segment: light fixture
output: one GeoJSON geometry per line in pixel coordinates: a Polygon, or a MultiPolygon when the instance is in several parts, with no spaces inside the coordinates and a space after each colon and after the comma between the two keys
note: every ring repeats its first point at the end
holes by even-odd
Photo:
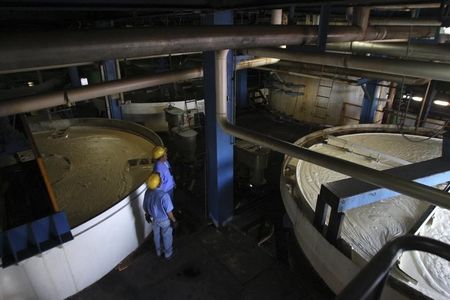
{"type": "Polygon", "coordinates": [[[449,102],[448,101],[440,100],[434,100],[433,103],[437,105],[444,106],[448,106],[449,104],[449,102]]]}
{"type": "Polygon", "coordinates": [[[30,81],[28,83],[27,81],[27,85],[30,87],[33,87],[34,86],[34,82],[30,81]]]}
{"type": "Polygon", "coordinates": [[[411,97],[409,96],[411,95],[405,94],[401,97],[404,99],[407,99],[411,97]]]}
{"type": "Polygon", "coordinates": [[[414,101],[421,102],[423,99],[423,97],[417,96],[413,96],[412,99],[414,101]]]}
{"type": "Polygon", "coordinates": [[[88,79],[86,78],[80,78],[81,85],[84,86],[89,84],[88,81],[88,79]]]}
{"type": "Polygon", "coordinates": [[[442,34],[450,34],[450,27],[441,27],[440,32],[442,34]]]}

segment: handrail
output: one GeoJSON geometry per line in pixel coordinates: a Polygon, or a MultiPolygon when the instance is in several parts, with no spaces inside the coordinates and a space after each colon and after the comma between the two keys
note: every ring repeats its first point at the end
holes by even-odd
{"type": "Polygon", "coordinates": [[[337,295],[336,300],[353,300],[368,299],[374,296],[379,292],[378,297],[381,295],[382,287],[391,269],[404,251],[413,251],[411,250],[421,251],[436,255],[450,261],[450,245],[430,238],[411,235],[406,235],[397,238],[387,243],[370,261],[346,287],[337,295]]]}

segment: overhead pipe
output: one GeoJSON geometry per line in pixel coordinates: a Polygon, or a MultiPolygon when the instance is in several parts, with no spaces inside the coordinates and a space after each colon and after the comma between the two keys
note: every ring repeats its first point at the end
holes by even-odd
{"type": "Polygon", "coordinates": [[[317,72],[317,73],[321,72],[333,74],[338,74],[348,76],[363,78],[368,78],[388,81],[395,82],[402,82],[408,85],[423,85],[428,84],[429,80],[420,78],[416,78],[403,76],[397,76],[376,72],[372,72],[356,70],[351,69],[334,67],[319,65],[304,63],[289,62],[285,61],[282,61],[272,66],[271,65],[271,69],[278,70],[284,70],[298,72],[298,71],[317,72]]]}
{"type": "Polygon", "coordinates": [[[364,33],[367,29],[369,24],[370,12],[371,11],[370,7],[364,6],[360,7],[358,7],[354,8],[353,13],[352,19],[353,25],[354,25],[360,28],[364,33]]]}
{"type": "Polygon", "coordinates": [[[431,26],[440,27],[442,24],[442,22],[434,18],[388,18],[376,17],[372,17],[369,21],[369,25],[374,26],[431,26]]]}
{"type": "MultiPolygon", "coordinates": [[[[246,26],[215,25],[211,26],[185,27],[181,31],[178,27],[91,30],[81,31],[36,32],[0,33],[0,39],[2,43],[0,49],[0,72],[41,67],[82,63],[112,59],[118,59],[140,57],[172,53],[180,53],[200,51],[209,51],[226,48],[239,49],[251,47],[264,47],[286,45],[314,44],[318,37],[318,26],[308,26],[292,25],[280,26],[276,25],[246,26]]],[[[416,38],[434,36],[435,31],[433,27],[419,27],[415,28],[403,27],[369,27],[365,33],[355,26],[329,26],[327,42],[335,42],[361,40],[384,40],[416,38]]]]}
{"type": "Polygon", "coordinates": [[[216,84],[216,115],[217,121],[226,133],[244,140],[266,147],[270,149],[335,171],[358,179],[362,181],[400,193],[417,199],[424,200],[435,205],[450,209],[450,194],[434,188],[398,177],[387,173],[360,165],[338,158],[330,156],[317,152],[274,138],[237,126],[229,122],[227,116],[227,80],[227,66],[226,57],[229,50],[221,50],[216,52],[215,70],[216,84]]]}
{"type": "MultiPolygon", "coordinates": [[[[203,67],[196,68],[142,76],[132,78],[106,82],[53,92],[13,99],[6,101],[0,102],[0,117],[42,109],[48,108],[60,105],[71,105],[77,102],[105,96],[137,90],[184,80],[188,80],[203,77],[203,67]]],[[[254,68],[275,63],[280,59],[266,58],[256,58],[251,60],[242,61],[236,64],[236,70],[250,68],[254,68]]]]}
{"type": "Polygon", "coordinates": [[[393,43],[377,42],[375,43],[354,41],[355,42],[327,43],[327,50],[340,52],[344,52],[361,55],[364,55],[368,53],[377,55],[381,55],[413,59],[424,60],[433,60],[446,62],[450,62],[450,47],[447,45],[412,44],[404,43],[399,43],[395,42],[393,43]]]}
{"type": "Polygon", "coordinates": [[[439,2],[441,1],[429,1],[429,3],[408,4],[389,4],[370,6],[374,10],[408,10],[419,9],[436,8],[440,8],[441,3],[439,2]]]}
{"type": "Polygon", "coordinates": [[[320,73],[318,74],[314,72],[302,71],[291,71],[280,69],[279,69],[272,67],[259,67],[255,69],[266,71],[277,73],[281,73],[293,76],[299,77],[303,77],[317,79],[325,78],[331,80],[335,82],[343,83],[349,85],[357,85],[357,81],[355,80],[348,79],[334,76],[330,76],[330,74],[326,74],[320,73]]]}
{"type": "Polygon", "coordinates": [[[246,52],[251,55],[269,57],[298,62],[309,63],[352,69],[390,74],[394,75],[415,77],[429,79],[444,81],[450,81],[450,64],[440,64],[438,63],[391,59],[360,56],[332,53],[318,53],[295,51],[291,51],[283,49],[265,49],[250,49],[246,52]]]}

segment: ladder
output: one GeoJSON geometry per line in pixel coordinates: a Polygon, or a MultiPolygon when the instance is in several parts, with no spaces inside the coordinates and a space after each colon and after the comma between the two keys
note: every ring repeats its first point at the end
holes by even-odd
{"type": "Polygon", "coordinates": [[[313,111],[313,118],[317,120],[322,122],[326,120],[328,116],[328,108],[330,101],[331,96],[334,83],[334,78],[332,79],[323,78],[321,77],[319,81],[314,104],[313,111]]]}

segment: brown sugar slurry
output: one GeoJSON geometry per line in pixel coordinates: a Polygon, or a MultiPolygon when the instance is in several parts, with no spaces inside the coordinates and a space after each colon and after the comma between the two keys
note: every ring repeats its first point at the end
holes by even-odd
{"type": "Polygon", "coordinates": [[[61,209],[66,211],[71,226],[76,226],[88,220],[107,209],[129,194],[143,183],[153,170],[147,166],[129,168],[128,161],[134,159],[148,158],[154,146],[151,142],[137,135],[123,131],[105,128],[82,126],[73,126],[68,129],[65,135],[55,135],[50,132],[43,132],[34,134],[37,145],[45,160],[51,181],[56,193],[58,203],[61,209]]]}

